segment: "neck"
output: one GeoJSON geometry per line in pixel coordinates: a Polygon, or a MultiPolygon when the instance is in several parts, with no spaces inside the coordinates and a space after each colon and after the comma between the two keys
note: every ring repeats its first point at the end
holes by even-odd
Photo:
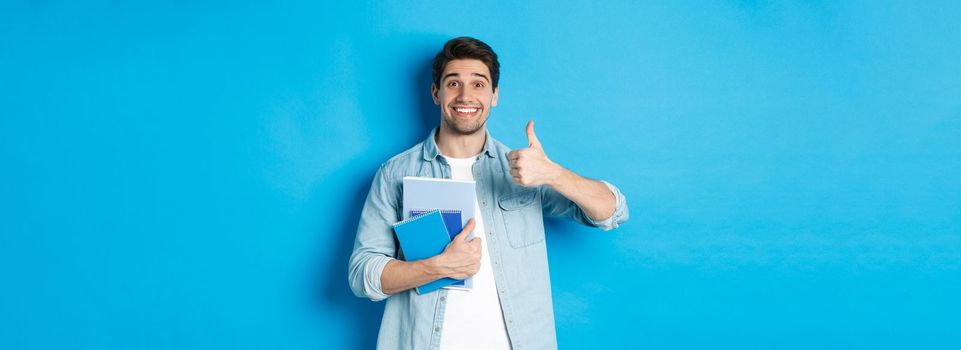
{"type": "Polygon", "coordinates": [[[478,154],[481,152],[486,141],[486,125],[473,134],[465,135],[456,133],[445,127],[443,122],[435,136],[435,141],[441,153],[447,157],[458,158],[467,158],[478,154]]]}

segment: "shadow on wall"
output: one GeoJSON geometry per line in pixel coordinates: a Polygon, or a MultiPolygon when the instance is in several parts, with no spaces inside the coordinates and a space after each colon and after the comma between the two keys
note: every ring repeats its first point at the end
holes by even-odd
{"type": "MultiPolygon", "coordinates": [[[[321,239],[320,242],[334,242],[335,246],[322,248],[331,254],[320,254],[325,260],[318,263],[319,274],[318,287],[320,300],[316,301],[324,317],[336,317],[346,322],[353,322],[347,328],[355,330],[355,343],[357,349],[370,349],[375,347],[385,302],[374,302],[354,296],[350,289],[347,278],[348,262],[354,243],[358,221],[376,169],[383,162],[404,149],[377,149],[371,154],[366,155],[354,162],[353,169],[361,168],[367,169],[359,174],[347,168],[340,169],[329,175],[324,182],[339,190],[334,193],[345,193],[347,198],[338,198],[346,212],[342,220],[326,223],[334,225],[334,232],[316,232],[320,238],[336,235],[336,239],[321,239]]],[[[389,64],[404,65],[398,67],[410,77],[410,90],[403,94],[414,101],[412,110],[396,117],[412,121],[413,133],[404,138],[411,141],[405,148],[420,142],[438,123],[438,110],[430,95],[432,59],[445,40],[425,40],[412,46],[415,50],[408,52],[407,59],[400,59],[389,64]]],[[[375,125],[371,129],[373,136],[396,134],[397,125],[375,125]]],[[[362,106],[364,101],[358,100],[362,106]]]]}
{"type": "Polygon", "coordinates": [[[415,60],[423,64],[419,64],[412,81],[414,95],[412,96],[416,102],[416,119],[421,122],[421,137],[420,141],[429,133],[431,129],[438,126],[439,118],[439,107],[434,104],[431,94],[432,74],[432,65],[434,56],[437,52],[430,52],[415,60]]]}
{"type": "MultiPolygon", "coordinates": [[[[411,111],[406,115],[397,116],[403,120],[410,120],[412,126],[409,141],[403,149],[391,150],[389,157],[407,148],[423,141],[433,128],[437,127],[440,119],[439,108],[433,101],[431,94],[433,60],[438,51],[442,48],[444,43],[453,37],[426,36],[414,42],[408,44],[412,47],[402,49],[406,58],[397,60],[395,69],[406,72],[405,76],[409,77],[409,88],[404,91],[404,99],[413,102],[411,111]]],[[[382,127],[392,131],[396,126],[387,125],[382,127]]]]}
{"type": "Polygon", "coordinates": [[[319,269],[326,270],[316,275],[321,277],[318,281],[320,298],[317,302],[323,317],[335,317],[345,322],[353,322],[347,328],[357,330],[355,342],[357,349],[371,349],[375,347],[378,330],[385,302],[375,302],[353,295],[348,282],[348,263],[355,239],[357,225],[376,167],[364,172],[368,176],[356,176],[356,173],[348,173],[348,169],[341,169],[329,177],[346,190],[340,193],[348,193],[347,197],[339,199],[346,209],[342,220],[327,222],[335,229],[331,232],[317,232],[318,237],[328,237],[336,239],[321,239],[320,242],[334,243],[334,247],[324,247],[332,254],[320,254],[328,260],[318,262],[319,269]]]}

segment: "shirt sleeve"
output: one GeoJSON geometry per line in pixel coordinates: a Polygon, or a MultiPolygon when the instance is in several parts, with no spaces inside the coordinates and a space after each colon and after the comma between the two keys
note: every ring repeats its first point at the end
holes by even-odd
{"type": "Polygon", "coordinates": [[[349,260],[348,277],[351,289],[356,296],[365,297],[373,301],[385,300],[389,295],[382,293],[381,278],[385,265],[397,256],[397,244],[392,231],[392,224],[398,221],[399,185],[386,174],[385,168],[383,164],[376,173],[361,213],[352,254],[349,260]]]}
{"type": "Polygon", "coordinates": [[[612,230],[628,220],[629,213],[625,197],[617,187],[605,181],[600,181],[611,191],[615,198],[615,211],[611,216],[603,220],[594,220],[572,201],[561,194],[549,186],[541,186],[540,189],[542,200],[542,204],[544,215],[551,217],[568,218],[584,225],[600,228],[605,231],[612,230]]]}

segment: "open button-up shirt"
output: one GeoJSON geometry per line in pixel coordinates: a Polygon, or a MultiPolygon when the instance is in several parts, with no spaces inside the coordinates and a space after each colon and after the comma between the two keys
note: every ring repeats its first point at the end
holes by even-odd
{"type": "MultiPolygon", "coordinates": [[[[473,167],[477,199],[485,224],[489,255],[509,338],[514,349],[536,349],[557,348],[545,238],[543,216],[568,218],[585,225],[611,230],[627,220],[629,215],[624,195],[610,183],[602,182],[613,192],[617,207],[611,217],[601,221],[593,220],[573,202],[549,186],[525,187],[515,184],[509,174],[508,147],[492,138],[488,132],[483,149],[473,167]]],[[[355,244],[349,262],[349,283],[355,295],[376,301],[387,300],[377,342],[379,349],[438,349],[442,333],[447,289],[420,295],[412,289],[389,295],[382,293],[381,276],[387,262],[398,257],[398,245],[392,231],[392,224],[402,220],[402,177],[409,176],[451,178],[450,167],[440,153],[435,141],[436,127],[425,141],[393,157],[381,165],[374,178],[360,217],[355,244]]]]}

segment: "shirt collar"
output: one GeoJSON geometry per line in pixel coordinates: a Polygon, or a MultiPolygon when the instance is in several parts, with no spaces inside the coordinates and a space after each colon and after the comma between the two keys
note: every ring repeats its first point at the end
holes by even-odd
{"type": "MultiPolygon", "coordinates": [[[[428,161],[432,161],[443,155],[440,152],[435,140],[435,136],[439,129],[439,127],[435,127],[431,131],[427,138],[425,139],[423,147],[423,158],[428,161]]],[[[485,154],[490,158],[495,158],[493,148],[493,140],[490,135],[489,131],[485,130],[485,142],[481,154],[485,154]]]]}

